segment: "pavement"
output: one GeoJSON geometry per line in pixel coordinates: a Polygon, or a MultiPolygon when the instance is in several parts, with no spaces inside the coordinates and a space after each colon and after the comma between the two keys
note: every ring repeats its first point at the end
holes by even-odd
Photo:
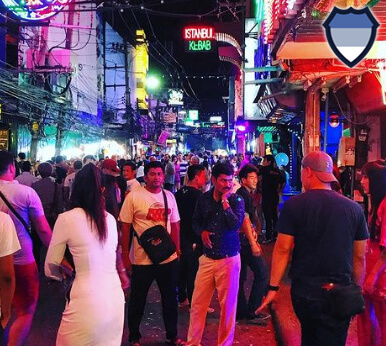
{"type": "MultiPolygon", "coordinates": [[[[38,346],[42,345],[47,346],[55,345],[56,335],[60,323],[61,317],[64,307],[64,293],[61,283],[48,280],[41,275],[40,286],[40,296],[35,317],[29,337],[26,346],[38,346]]],[[[157,287],[154,282],[148,294],[147,304],[141,327],[142,338],[141,343],[145,346],[151,346],[164,345],[165,336],[161,310],[160,295],[157,287]]],[[[255,323],[245,321],[237,322],[236,326],[235,337],[233,345],[242,346],[274,346],[278,345],[272,321],[270,318],[264,325],[259,325],[255,323]]],[[[217,345],[217,335],[220,310],[216,292],[210,306],[214,308],[214,312],[208,315],[202,342],[202,346],[213,346],[217,345]]],[[[189,322],[189,307],[179,308],[179,320],[178,324],[179,336],[184,340],[186,340],[189,322]]],[[[249,296],[249,290],[252,282],[252,276],[250,272],[245,286],[246,290],[246,295],[249,296]]],[[[128,334],[127,325],[125,325],[122,346],[128,345],[128,334]]],[[[270,254],[268,250],[264,255],[270,259],[270,254]]]]}
{"type": "MultiPolygon", "coordinates": [[[[292,307],[290,296],[290,282],[287,276],[283,281],[276,299],[269,310],[273,318],[267,321],[266,325],[259,325],[255,323],[245,321],[237,322],[235,336],[233,345],[242,346],[273,346],[277,345],[290,346],[296,346],[301,345],[301,329],[292,307]]],[[[50,281],[41,276],[40,296],[37,310],[30,335],[26,346],[48,346],[55,345],[56,334],[59,326],[62,312],[64,308],[64,295],[61,283],[50,281]]],[[[155,282],[149,292],[147,304],[141,327],[143,337],[141,341],[144,346],[151,346],[164,345],[165,336],[164,331],[161,309],[160,296],[155,282]]],[[[211,304],[215,311],[207,316],[207,322],[202,342],[203,346],[217,346],[217,334],[220,309],[216,293],[211,304]]],[[[185,341],[189,323],[189,307],[179,308],[179,320],[178,324],[179,336],[185,341]]],[[[357,346],[356,333],[356,318],[351,323],[346,346],[357,346]]],[[[270,268],[273,244],[263,245],[263,255],[270,268]]],[[[127,327],[125,324],[122,346],[128,345],[128,334],[127,327]]],[[[252,279],[251,273],[249,273],[246,286],[246,294],[248,297],[252,279]]]]}
{"type": "MultiPolygon", "coordinates": [[[[296,317],[295,313],[292,306],[290,292],[290,280],[287,275],[286,275],[280,286],[280,290],[271,306],[271,313],[275,331],[277,336],[278,345],[285,346],[301,346],[301,327],[299,322],[296,317]]],[[[346,346],[358,346],[357,337],[357,327],[356,318],[354,318],[351,323],[348,334],[346,346]]],[[[273,244],[264,245],[263,250],[272,256],[273,244]]]]}

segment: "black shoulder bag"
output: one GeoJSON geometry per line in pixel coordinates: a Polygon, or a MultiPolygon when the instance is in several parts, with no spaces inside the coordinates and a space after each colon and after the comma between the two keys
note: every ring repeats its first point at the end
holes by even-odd
{"type": "Polygon", "coordinates": [[[162,191],[164,200],[165,210],[165,228],[161,225],[154,226],[144,231],[139,238],[135,231],[133,232],[138,239],[139,244],[144,250],[154,265],[155,264],[159,264],[167,259],[176,251],[176,247],[170,235],[167,231],[168,211],[168,207],[167,198],[163,189],[162,191]]]}

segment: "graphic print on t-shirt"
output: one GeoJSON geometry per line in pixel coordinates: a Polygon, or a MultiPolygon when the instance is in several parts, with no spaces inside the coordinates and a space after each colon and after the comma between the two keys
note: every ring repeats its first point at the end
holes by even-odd
{"type": "MultiPolygon", "coordinates": [[[[158,202],[156,202],[151,205],[148,211],[148,213],[146,217],[147,220],[149,220],[157,222],[161,222],[165,220],[165,208],[163,204],[158,202]]],[[[171,213],[171,209],[168,208],[168,215],[172,214],[171,213]]]]}

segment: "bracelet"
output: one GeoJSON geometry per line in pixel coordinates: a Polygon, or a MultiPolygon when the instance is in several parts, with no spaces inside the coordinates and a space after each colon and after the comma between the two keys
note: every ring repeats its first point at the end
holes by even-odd
{"type": "Polygon", "coordinates": [[[225,199],[220,202],[222,203],[228,203],[229,205],[229,201],[226,199],[225,199]]]}
{"type": "Polygon", "coordinates": [[[269,291],[279,291],[279,286],[277,286],[269,285],[268,288],[269,291]]]}
{"type": "Polygon", "coordinates": [[[120,270],[117,272],[122,273],[128,271],[125,269],[127,268],[124,268],[120,270]]]}

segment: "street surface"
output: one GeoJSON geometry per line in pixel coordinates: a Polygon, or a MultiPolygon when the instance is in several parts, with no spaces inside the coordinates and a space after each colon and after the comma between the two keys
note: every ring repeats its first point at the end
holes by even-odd
{"type": "MultiPolygon", "coordinates": [[[[62,312],[64,308],[64,295],[61,283],[50,281],[43,277],[41,278],[40,297],[31,333],[26,346],[36,346],[40,345],[49,346],[55,345],[56,335],[60,322],[62,312]]],[[[146,346],[151,346],[164,345],[165,336],[161,312],[160,296],[158,292],[155,282],[152,286],[148,296],[148,301],[141,327],[142,338],[141,343],[146,346]]],[[[277,345],[271,319],[270,318],[265,326],[258,325],[242,321],[237,323],[234,345],[247,346],[257,345],[262,346],[270,346],[277,345]]],[[[204,346],[213,346],[217,345],[217,331],[218,327],[220,311],[216,293],[213,298],[211,306],[215,309],[214,313],[208,315],[207,324],[202,342],[204,346]]],[[[189,321],[189,307],[179,308],[179,336],[186,341],[189,321]]],[[[267,246],[264,256],[270,261],[272,246],[267,246]]],[[[122,345],[128,345],[128,337],[127,326],[125,326],[124,336],[122,345]]],[[[248,282],[245,286],[248,297],[252,276],[248,275],[248,282]]]]}

